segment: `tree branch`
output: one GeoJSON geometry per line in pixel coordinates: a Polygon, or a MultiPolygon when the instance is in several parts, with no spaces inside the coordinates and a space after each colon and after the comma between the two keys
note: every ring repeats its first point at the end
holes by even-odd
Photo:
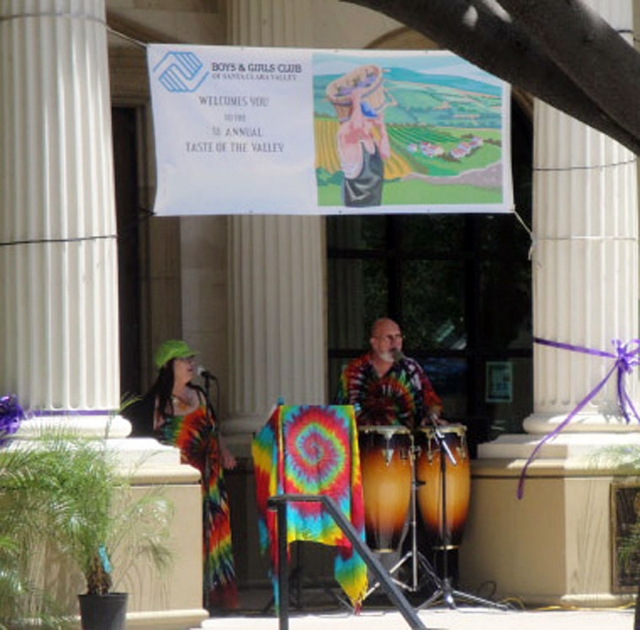
{"type": "MultiPolygon", "coordinates": [[[[378,11],[403,23],[492,74],[527,91],[556,108],[608,135],[636,153],[640,155],[640,134],[636,135],[617,122],[570,79],[520,21],[512,19],[493,0],[341,0],[378,11]]],[[[575,53],[575,64],[582,63],[582,57],[575,53]]],[[[558,6],[567,3],[555,0],[558,6]]]]}
{"type": "Polygon", "coordinates": [[[610,24],[580,0],[561,2],[554,0],[500,0],[501,4],[515,17],[531,31],[536,32],[536,36],[557,65],[590,99],[598,107],[605,111],[609,117],[636,138],[640,138],[640,85],[636,78],[640,75],[640,55],[610,24]]]}

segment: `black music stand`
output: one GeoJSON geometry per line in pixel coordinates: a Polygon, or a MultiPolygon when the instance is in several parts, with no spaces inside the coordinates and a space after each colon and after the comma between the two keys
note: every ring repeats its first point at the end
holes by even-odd
{"type": "Polygon", "coordinates": [[[453,588],[448,570],[448,552],[451,542],[447,521],[446,508],[446,476],[447,458],[454,467],[458,464],[447,443],[445,438],[436,421],[433,422],[435,438],[440,448],[441,500],[442,515],[441,524],[443,547],[443,578],[435,575],[434,580],[437,586],[436,591],[424,602],[417,609],[423,609],[441,603],[452,609],[456,609],[456,599],[471,604],[505,610],[511,609],[506,605],[501,604],[459,591],[453,588]]]}

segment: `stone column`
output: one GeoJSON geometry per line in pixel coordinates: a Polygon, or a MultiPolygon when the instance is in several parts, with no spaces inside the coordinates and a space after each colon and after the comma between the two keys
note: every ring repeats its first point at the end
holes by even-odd
{"type": "MultiPolygon", "coordinates": [[[[230,373],[229,420],[224,430],[230,441],[247,445],[253,433],[264,424],[272,407],[281,396],[287,404],[325,404],[326,356],[324,315],[325,293],[323,278],[324,258],[323,220],[318,217],[274,216],[237,216],[231,218],[229,226],[230,373]]],[[[229,24],[230,44],[251,46],[309,46],[311,27],[311,4],[309,0],[267,0],[257,3],[246,0],[232,0],[229,4],[229,24]]]]}
{"type": "MultiPolygon", "coordinates": [[[[120,405],[117,267],[117,254],[108,63],[104,0],[0,0],[0,215],[0,348],[0,381],[3,393],[15,393],[21,405],[43,419],[72,420],[81,426],[103,431],[110,412],[120,405]]],[[[117,417],[111,424],[111,436],[128,435],[130,423],[117,417]]]]}
{"type": "MultiPolygon", "coordinates": [[[[535,112],[534,185],[534,232],[536,239],[533,262],[534,335],[542,339],[615,353],[614,338],[626,342],[638,337],[638,212],[636,159],[632,153],[613,140],[541,102],[536,102],[535,112]]],[[[547,433],[560,423],[605,377],[615,360],[534,344],[534,414],[523,423],[528,433],[547,433]]],[[[566,427],[567,432],[613,432],[637,430],[637,422],[627,424],[619,413],[615,374],[603,389],[566,427]]],[[[632,3],[615,0],[591,0],[589,4],[632,42],[632,3]]],[[[628,393],[634,401],[638,401],[638,375],[634,372],[625,379],[628,393]]]]}
{"type": "MultiPolygon", "coordinates": [[[[634,156],[620,145],[541,103],[536,103],[535,130],[543,130],[543,138],[536,143],[535,159],[536,167],[534,190],[536,196],[534,230],[536,241],[533,261],[534,293],[534,334],[541,339],[615,353],[614,338],[626,342],[638,337],[638,255],[636,166],[634,156]]],[[[545,433],[564,419],[604,378],[614,363],[612,359],[534,344],[534,414],[525,421],[525,429],[531,433],[545,433]]],[[[565,427],[567,431],[618,431],[638,428],[623,421],[617,404],[616,377],[611,377],[603,390],[565,427]]],[[[625,382],[632,399],[637,400],[637,375],[631,374],[625,382]]]]}
{"type": "MultiPolygon", "coordinates": [[[[614,484],[628,480],[628,469],[619,468],[620,459],[608,447],[640,445],[637,420],[627,426],[618,409],[614,377],[559,434],[551,435],[602,381],[615,360],[537,344],[534,348],[534,412],[523,424],[528,434],[506,435],[493,442],[479,445],[473,468],[469,521],[461,554],[460,574],[470,586],[486,580],[498,585],[498,599],[517,594],[527,605],[606,606],[622,605],[624,598],[615,588],[615,509],[612,504],[614,484]],[[535,450],[535,457],[522,480],[523,465],[535,450]]],[[[536,101],[534,132],[534,230],[535,238],[533,298],[535,336],[545,340],[614,353],[612,338],[626,342],[638,337],[638,273],[637,178],[635,156],[609,138],[542,103],[536,101]]],[[[631,0],[592,0],[588,3],[622,33],[631,33],[631,0]]],[[[637,408],[638,376],[636,371],[625,378],[628,392],[637,408]]]]}
{"type": "MultiPolygon", "coordinates": [[[[533,316],[534,336],[541,339],[616,354],[613,339],[627,342],[638,337],[638,223],[637,170],[635,156],[615,141],[540,101],[536,101],[534,111],[534,193],[533,316]]],[[[616,360],[534,343],[534,412],[523,423],[528,436],[504,436],[491,443],[479,446],[479,457],[526,457],[541,437],[559,427],[590,392],[600,384],[616,360]]],[[[538,455],[544,457],[566,457],[572,451],[577,452],[626,439],[620,433],[638,432],[638,421],[626,423],[619,410],[615,373],[605,386],[571,421],[553,441],[547,443],[538,455]]],[[[632,42],[632,3],[609,0],[591,0],[591,6],[632,42]]],[[[638,373],[634,372],[625,377],[626,390],[638,407],[638,373]]]]}

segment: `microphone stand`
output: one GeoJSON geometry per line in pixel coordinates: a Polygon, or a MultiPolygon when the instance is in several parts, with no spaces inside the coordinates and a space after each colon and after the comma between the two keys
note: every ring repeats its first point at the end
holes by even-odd
{"type": "Polygon", "coordinates": [[[481,598],[453,589],[448,571],[448,554],[450,547],[450,534],[447,522],[446,473],[447,459],[456,467],[457,462],[447,443],[444,435],[438,425],[436,417],[431,418],[437,444],[440,448],[441,508],[442,512],[441,525],[441,535],[443,543],[443,576],[436,590],[418,609],[426,608],[436,604],[441,600],[449,609],[456,609],[455,598],[470,603],[505,610],[509,610],[508,606],[481,598]]]}
{"type": "MultiPolygon", "coordinates": [[[[401,588],[413,593],[418,592],[425,584],[428,579],[437,583],[438,578],[433,567],[418,549],[417,536],[417,515],[416,496],[418,488],[426,483],[422,480],[417,479],[417,472],[416,459],[419,453],[419,448],[415,446],[414,436],[412,436],[409,451],[411,470],[410,510],[408,527],[411,537],[411,547],[388,571],[395,584],[401,588]],[[410,584],[406,584],[399,579],[393,577],[407,561],[411,561],[411,573],[410,584]]],[[[405,356],[400,349],[394,348],[392,352],[394,362],[403,364],[411,378],[415,372],[412,364],[407,362],[405,356]]],[[[382,584],[378,581],[372,585],[365,594],[365,599],[382,584]]],[[[357,403],[354,407],[359,410],[357,403]]]]}
{"type": "MultiPolygon", "coordinates": [[[[411,468],[411,483],[409,532],[411,536],[411,547],[388,572],[393,582],[399,587],[412,593],[417,593],[429,579],[437,584],[438,577],[428,561],[418,549],[417,536],[417,514],[416,497],[417,489],[426,483],[416,477],[416,457],[419,451],[412,442],[409,453],[411,468]],[[410,584],[406,584],[401,580],[393,577],[407,561],[411,561],[411,573],[410,584]]],[[[381,581],[376,581],[365,594],[364,600],[381,586],[381,581]]]]}
{"type": "MultiPolygon", "coordinates": [[[[207,412],[211,417],[211,425],[213,438],[219,442],[219,428],[216,424],[217,415],[210,398],[210,382],[213,378],[208,374],[203,374],[202,376],[205,382],[205,388],[195,387],[204,394],[207,412]]],[[[204,512],[204,536],[205,556],[204,560],[205,566],[205,574],[209,576],[211,565],[209,549],[210,543],[210,529],[209,525],[212,517],[211,512],[210,501],[206,500],[203,505],[204,512]]],[[[202,478],[203,487],[204,491],[208,493],[212,473],[210,459],[210,444],[207,444],[205,451],[205,459],[202,478]]],[[[208,587],[203,594],[203,602],[206,610],[211,613],[210,602],[210,592],[208,587]]]]}
{"type": "MultiPolygon", "coordinates": [[[[201,388],[204,393],[204,398],[207,404],[207,408],[211,414],[211,422],[213,423],[218,416],[211,400],[211,381],[214,380],[217,385],[218,379],[214,376],[212,376],[208,373],[202,374],[204,381],[204,388],[201,388]]],[[[217,431],[218,427],[213,427],[217,431]]]]}

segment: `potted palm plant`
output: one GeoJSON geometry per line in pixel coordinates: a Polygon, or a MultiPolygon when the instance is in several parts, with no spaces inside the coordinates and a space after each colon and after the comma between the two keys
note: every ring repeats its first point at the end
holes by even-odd
{"type": "Polygon", "coordinates": [[[42,544],[83,580],[87,591],[79,596],[82,626],[94,630],[124,628],[127,594],[113,591],[112,559],[122,560],[124,566],[118,566],[118,575],[123,576],[134,561],[142,557],[150,561],[154,568],[162,571],[170,565],[172,555],[168,543],[172,507],[159,488],[135,493],[132,486],[133,471],[123,475],[115,453],[108,448],[107,440],[83,437],[78,434],[50,427],[42,430],[33,438],[23,442],[16,441],[0,452],[0,531],[9,532],[14,542],[29,556],[34,557],[32,551],[42,544]]]}

